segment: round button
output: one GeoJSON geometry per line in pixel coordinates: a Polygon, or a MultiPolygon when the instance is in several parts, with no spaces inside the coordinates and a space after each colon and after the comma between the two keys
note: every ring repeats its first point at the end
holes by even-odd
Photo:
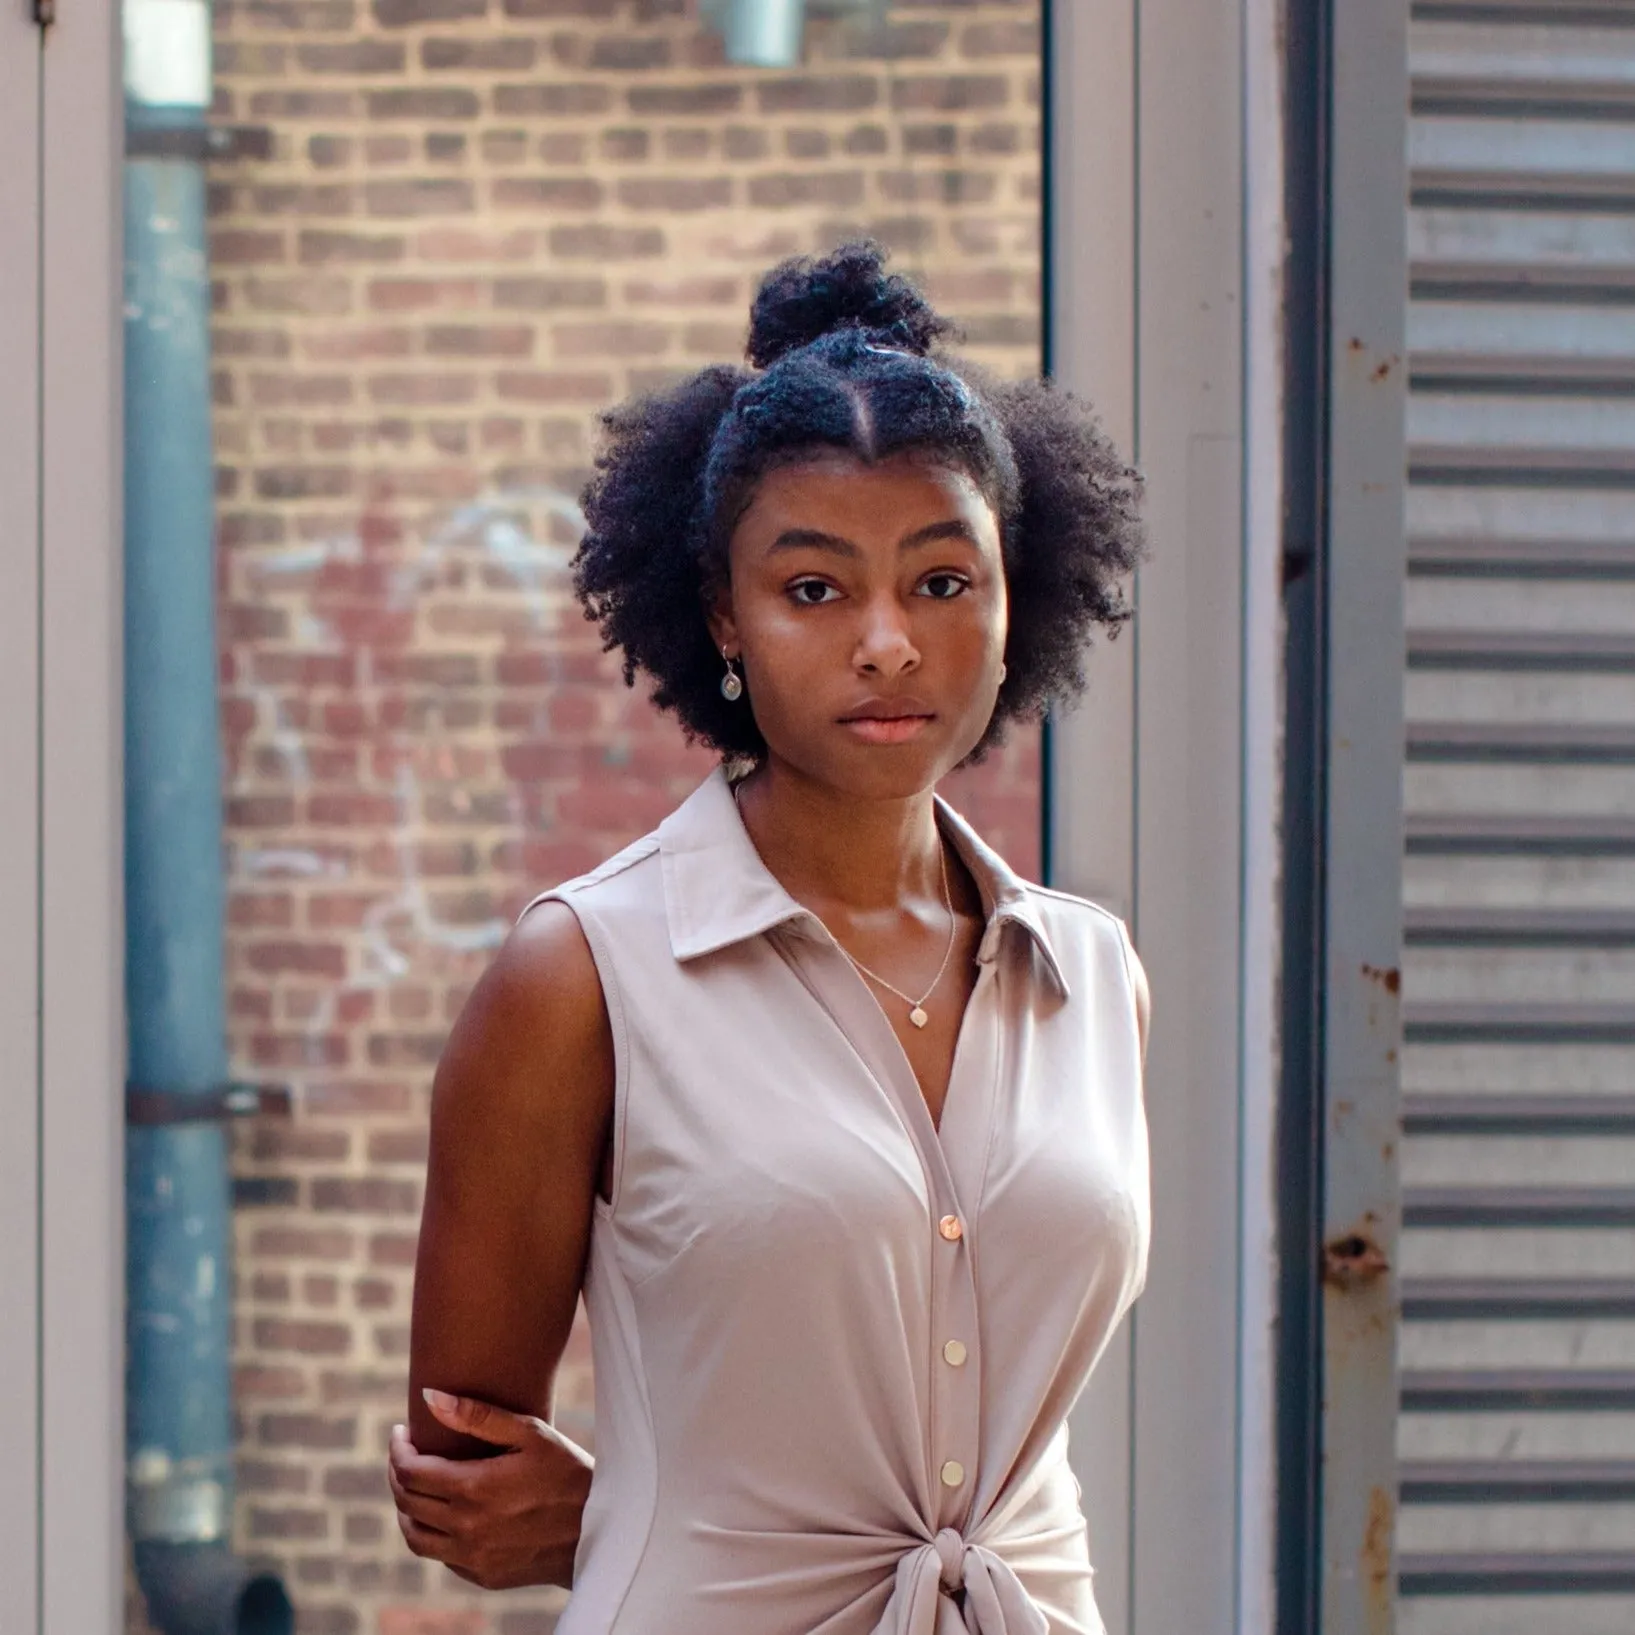
{"type": "Polygon", "coordinates": [[[940,1478],[944,1486],[951,1488],[956,1488],[961,1485],[965,1477],[964,1467],[959,1461],[950,1460],[941,1465],[940,1478]]]}
{"type": "Polygon", "coordinates": [[[965,1343],[957,1339],[950,1339],[943,1347],[943,1357],[948,1364],[956,1368],[963,1366],[967,1359],[968,1352],[965,1343]]]}
{"type": "Polygon", "coordinates": [[[963,1226],[959,1218],[954,1215],[946,1215],[939,1221],[938,1230],[943,1238],[951,1242],[958,1241],[963,1235],[963,1226]]]}

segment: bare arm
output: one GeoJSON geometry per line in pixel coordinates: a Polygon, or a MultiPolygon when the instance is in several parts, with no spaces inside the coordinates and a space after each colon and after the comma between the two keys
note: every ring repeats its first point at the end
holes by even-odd
{"type": "Polygon", "coordinates": [[[578,922],[564,905],[547,903],[524,919],[472,993],[450,1036],[434,1080],[427,1190],[416,1264],[411,1339],[409,1421],[412,1440],[422,1452],[468,1456],[489,1450],[439,1425],[420,1397],[426,1385],[548,1419],[555,1373],[572,1324],[582,1278],[595,1195],[611,1114],[613,1067],[611,1038],[599,979],[578,922]]]}

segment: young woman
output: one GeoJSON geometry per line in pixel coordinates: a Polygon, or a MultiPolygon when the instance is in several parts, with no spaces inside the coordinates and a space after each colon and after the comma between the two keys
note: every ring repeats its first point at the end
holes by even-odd
{"type": "Polygon", "coordinates": [[[1100,1630],[1065,1421],[1101,1349],[1142,1284],[1149,1232],[1142,1089],[1146,988],[1122,924],[1094,905],[1024,883],[932,791],[940,778],[1081,684],[1087,636],[1128,616],[1116,584],[1139,554],[1135,481],[1077,405],[1041,385],[990,383],[934,350],[945,325],[869,244],[769,274],[752,309],[749,372],[720,367],[612,414],[576,570],[587,611],[688,733],[719,750],[724,766],[646,839],[532,904],[461,1014],[438,1070],[413,1316],[410,1427],[394,1436],[390,1476],[409,1547],[483,1585],[572,1584],[559,1635],[1067,1635],[1100,1630]],[[596,1465],[549,1427],[553,1379],[582,1289],[593,1331],[596,1465]]]}

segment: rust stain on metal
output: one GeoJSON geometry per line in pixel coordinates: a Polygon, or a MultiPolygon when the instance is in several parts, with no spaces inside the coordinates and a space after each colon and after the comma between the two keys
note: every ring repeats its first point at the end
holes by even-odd
{"type": "Polygon", "coordinates": [[[1364,962],[1362,972],[1365,977],[1380,984],[1389,994],[1396,995],[1400,993],[1401,979],[1400,969],[1396,967],[1382,968],[1364,962]]]}
{"type": "Polygon", "coordinates": [[[1394,1503],[1392,1493],[1377,1484],[1370,1491],[1368,1513],[1359,1563],[1361,1577],[1367,1591],[1370,1628],[1388,1629],[1392,1600],[1392,1546],[1394,1503]]]}
{"type": "Polygon", "coordinates": [[[1330,1239],[1324,1244],[1322,1278],[1326,1286],[1345,1292],[1371,1283],[1389,1270],[1389,1261],[1376,1240],[1370,1219],[1364,1221],[1358,1228],[1330,1239]]]}

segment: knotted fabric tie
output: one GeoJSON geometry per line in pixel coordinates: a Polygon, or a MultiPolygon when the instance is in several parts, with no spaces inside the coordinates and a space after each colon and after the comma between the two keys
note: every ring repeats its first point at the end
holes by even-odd
{"type": "Polygon", "coordinates": [[[894,1590],[873,1635],[1049,1635],[1049,1625],[1006,1561],[983,1545],[967,1543],[958,1531],[945,1527],[933,1539],[902,1555],[897,1566],[894,1590]]]}

